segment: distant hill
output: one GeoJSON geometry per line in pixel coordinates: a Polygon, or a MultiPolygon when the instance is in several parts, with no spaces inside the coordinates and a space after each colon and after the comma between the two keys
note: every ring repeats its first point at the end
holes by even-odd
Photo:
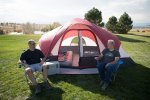
{"type": "Polygon", "coordinates": [[[133,23],[133,28],[150,28],[150,23],[133,23]]]}

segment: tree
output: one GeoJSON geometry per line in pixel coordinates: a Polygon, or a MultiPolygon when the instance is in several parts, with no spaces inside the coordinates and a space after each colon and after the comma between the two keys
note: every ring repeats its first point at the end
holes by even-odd
{"type": "Polygon", "coordinates": [[[22,27],[23,29],[23,33],[28,34],[33,34],[34,30],[32,26],[28,21],[25,25],[24,23],[22,27]]]}
{"type": "Polygon", "coordinates": [[[46,32],[50,31],[49,30],[48,26],[47,26],[43,28],[42,27],[41,31],[46,32]]]}
{"type": "Polygon", "coordinates": [[[130,16],[125,12],[123,15],[122,14],[117,24],[116,23],[116,27],[117,29],[116,28],[117,33],[124,34],[125,34],[132,29],[133,25],[132,24],[133,22],[130,16]]]}
{"type": "Polygon", "coordinates": [[[0,31],[0,35],[4,34],[4,32],[1,28],[0,31]]]}
{"type": "Polygon", "coordinates": [[[23,24],[23,33],[28,34],[33,34],[34,30],[32,25],[28,22],[29,23],[23,24]]]}
{"type": "Polygon", "coordinates": [[[85,12],[85,17],[84,15],[85,19],[86,19],[91,22],[97,25],[102,27],[103,25],[104,27],[104,23],[102,21],[102,12],[97,9],[97,8],[94,7],[86,13],[85,12]]]}
{"type": "Polygon", "coordinates": [[[62,25],[58,22],[53,22],[52,24],[48,25],[45,27],[41,29],[41,31],[46,32],[50,31],[62,25]]]}
{"type": "Polygon", "coordinates": [[[54,22],[50,25],[54,28],[53,29],[58,27],[62,25],[58,22],[54,22]]]}
{"type": "Polygon", "coordinates": [[[117,18],[114,16],[113,16],[109,18],[109,20],[106,24],[106,26],[107,30],[108,30],[114,33],[116,30],[117,18]]]}

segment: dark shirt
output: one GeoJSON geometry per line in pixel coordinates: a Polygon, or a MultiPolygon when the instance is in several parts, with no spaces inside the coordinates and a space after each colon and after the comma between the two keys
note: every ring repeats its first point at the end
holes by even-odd
{"type": "Polygon", "coordinates": [[[33,64],[40,63],[41,62],[41,58],[44,58],[44,55],[40,50],[36,49],[33,51],[32,51],[29,49],[27,50],[21,54],[20,60],[22,61],[25,60],[27,64],[30,64],[28,65],[33,64]]]}
{"type": "Polygon", "coordinates": [[[103,61],[107,63],[109,63],[115,60],[115,57],[120,57],[120,54],[118,50],[116,50],[110,51],[109,49],[105,49],[102,51],[103,57],[103,61]]]}

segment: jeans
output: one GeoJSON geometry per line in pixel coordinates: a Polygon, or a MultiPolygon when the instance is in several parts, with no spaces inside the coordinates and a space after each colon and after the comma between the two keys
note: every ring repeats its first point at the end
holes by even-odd
{"type": "Polygon", "coordinates": [[[40,71],[42,71],[42,66],[38,63],[34,64],[29,65],[33,72],[40,71]]]}
{"type": "Polygon", "coordinates": [[[113,73],[116,69],[118,65],[119,64],[110,64],[109,67],[108,65],[106,69],[105,67],[107,63],[99,61],[97,62],[97,66],[101,80],[102,81],[106,82],[104,83],[109,83],[111,79],[113,73]]]}

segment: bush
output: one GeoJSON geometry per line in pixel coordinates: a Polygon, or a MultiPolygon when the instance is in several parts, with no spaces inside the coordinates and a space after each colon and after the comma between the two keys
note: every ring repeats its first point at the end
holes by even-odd
{"type": "Polygon", "coordinates": [[[0,35],[3,35],[4,33],[4,32],[1,28],[0,30],[0,35]]]}

